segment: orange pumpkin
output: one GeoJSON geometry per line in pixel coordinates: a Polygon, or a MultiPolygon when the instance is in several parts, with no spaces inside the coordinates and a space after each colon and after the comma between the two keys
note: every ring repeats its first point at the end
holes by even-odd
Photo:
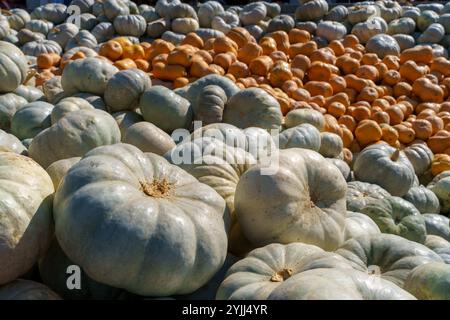
{"type": "Polygon", "coordinates": [[[122,47],[119,42],[111,40],[109,40],[101,45],[99,49],[99,54],[102,56],[106,57],[112,61],[115,61],[121,58],[123,51],[122,47]]]}
{"type": "Polygon", "coordinates": [[[263,52],[261,47],[257,44],[252,42],[248,42],[248,43],[241,47],[238,51],[237,56],[238,60],[243,62],[249,65],[251,62],[253,60],[260,56],[263,52]]]}
{"type": "Polygon", "coordinates": [[[137,66],[135,62],[131,59],[128,58],[124,59],[118,60],[114,62],[114,66],[115,66],[120,70],[124,70],[133,68],[137,68],[137,66]]]}
{"type": "Polygon", "coordinates": [[[288,38],[290,44],[303,43],[307,42],[311,40],[311,36],[310,36],[309,32],[300,29],[294,28],[289,31],[288,38]]]}

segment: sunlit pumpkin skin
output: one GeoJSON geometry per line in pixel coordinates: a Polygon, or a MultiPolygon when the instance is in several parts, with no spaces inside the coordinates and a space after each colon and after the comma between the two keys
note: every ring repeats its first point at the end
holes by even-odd
{"type": "Polygon", "coordinates": [[[193,112],[194,116],[194,120],[202,121],[202,125],[209,125],[207,124],[222,122],[223,112],[227,101],[227,97],[225,91],[219,86],[212,85],[210,86],[205,86],[200,92],[197,102],[194,106],[193,112]]]}
{"type": "Polygon", "coordinates": [[[33,102],[38,100],[42,98],[44,94],[41,90],[33,86],[29,85],[20,85],[20,86],[15,89],[17,90],[14,90],[14,93],[24,98],[29,102],[33,102]]]}
{"type": "Polygon", "coordinates": [[[0,129],[0,151],[3,152],[11,152],[19,154],[23,154],[27,152],[26,148],[17,137],[4,131],[0,129]]]}
{"type": "Polygon", "coordinates": [[[347,211],[346,220],[345,236],[345,240],[362,236],[367,235],[374,235],[382,233],[379,228],[375,222],[368,216],[364,214],[357,212],[347,211]]]}
{"type": "Polygon", "coordinates": [[[423,214],[423,216],[425,220],[427,232],[428,235],[435,235],[441,237],[446,240],[450,241],[450,224],[449,218],[439,214],[423,214]]]}
{"type": "Polygon", "coordinates": [[[439,236],[433,235],[427,235],[425,243],[424,243],[428,248],[432,250],[439,255],[446,264],[450,264],[450,242],[439,236]]]}
{"type": "Polygon", "coordinates": [[[317,152],[320,150],[321,142],[321,135],[318,129],[312,125],[307,123],[303,123],[303,124],[283,130],[276,138],[275,136],[275,141],[278,141],[278,145],[280,149],[296,148],[300,148],[313,150],[317,152]]]}
{"type": "Polygon", "coordinates": [[[183,170],[170,164],[161,157],[150,153],[144,154],[135,147],[124,144],[95,148],[89,153],[67,173],[55,196],[54,212],[57,238],[64,252],[69,253],[68,257],[83,268],[87,275],[97,281],[135,293],[150,296],[166,296],[174,294],[186,294],[194,291],[204,285],[220,268],[226,256],[227,241],[223,218],[226,202],[210,187],[201,183],[183,170]],[[79,238],[80,232],[87,235],[83,238],[89,246],[84,245],[79,238]],[[177,271],[167,277],[167,267],[177,271]],[[80,220],[78,216],[82,212],[90,217],[80,220]],[[152,212],[156,219],[147,219],[147,212],[152,212]],[[92,229],[103,230],[101,234],[87,231],[92,229]],[[140,204],[128,202],[131,197],[135,198],[140,204]],[[102,200],[97,197],[101,189],[104,196],[102,200]],[[122,205],[119,210],[116,204],[120,198],[122,205]],[[112,166],[122,169],[113,171],[109,170],[112,166]],[[160,274],[166,274],[165,279],[161,278],[160,274]],[[106,183],[108,192],[104,192],[106,183]],[[124,246],[126,250],[117,249],[124,246]],[[110,228],[111,222],[115,228],[110,228]],[[172,226],[168,229],[162,226],[172,226]],[[116,266],[111,270],[110,265],[116,266]]]}
{"type": "Polygon", "coordinates": [[[322,132],[321,135],[321,143],[319,152],[322,156],[331,158],[336,157],[342,152],[343,148],[343,144],[342,140],[337,134],[329,132],[322,132]]]}
{"type": "Polygon", "coordinates": [[[40,283],[29,280],[19,279],[0,287],[0,299],[3,300],[61,300],[61,297],[56,293],[46,286],[40,283]]]}
{"type": "Polygon", "coordinates": [[[54,124],[58,122],[62,118],[68,114],[72,112],[80,110],[87,109],[93,110],[94,108],[87,100],[77,97],[68,97],[60,100],[54,107],[51,111],[51,123],[54,124]]]}
{"type": "Polygon", "coordinates": [[[442,259],[434,252],[423,245],[403,238],[395,235],[382,233],[374,235],[367,235],[347,240],[340,248],[334,251],[348,260],[352,265],[356,269],[367,273],[373,277],[379,277],[392,282],[401,287],[403,287],[405,280],[414,268],[420,265],[431,262],[442,262],[442,259]]]}
{"type": "Polygon", "coordinates": [[[440,207],[439,200],[433,192],[427,188],[421,185],[421,186],[411,188],[408,192],[403,198],[413,204],[422,214],[429,213],[431,214],[440,212],[440,207]]]}
{"type": "Polygon", "coordinates": [[[225,299],[234,300],[255,300],[270,299],[285,300],[289,299],[296,300],[320,300],[329,299],[338,300],[349,299],[353,300],[366,299],[414,299],[411,295],[388,281],[384,280],[379,281],[376,286],[367,286],[371,277],[359,271],[353,270],[348,263],[335,254],[323,251],[318,247],[301,243],[293,243],[288,245],[272,244],[252,251],[243,259],[234,264],[229,270],[217,293],[216,298],[221,300],[225,299]]]}
{"type": "Polygon", "coordinates": [[[166,133],[153,124],[148,122],[139,122],[128,127],[125,131],[122,140],[125,143],[133,145],[139,148],[141,151],[154,153],[162,156],[170,150],[175,147],[175,144],[171,137],[166,133]]]}
{"type": "Polygon", "coordinates": [[[365,148],[357,157],[354,166],[356,180],[377,184],[384,188],[391,194],[395,196],[404,196],[412,186],[415,178],[414,169],[405,154],[386,144],[380,143],[365,148]]]}
{"type": "Polygon", "coordinates": [[[69,158],[56,161],[46,168],[46,170],[52,180],[55,190],[56,190],[59,185],[60,182],[69,169],[82,158],[80,157],[71,157],[73,158],[69,158]]]}
{"type": "Polygon", "coordinates": [[[353,177],[352,176],[351,168],[350,167],[347,159],[345,159],[344,151],[343,151],[337,156],[340,158],[326,158],[327,161],[331,163],[338,168],[342,175],[346,181],[351,181],[353,177]]]}
{"type": "Polygon", "coordinates": [[[426,228],[424,219],[418,210],[414,206],[413,204],[398,197],[385,197],[387,198],[371,200],[367,202],[366,206],[360,212],[367,215],[372,219],[373,219],[383,233],[395,234],[407,239],[421,243],[424,243],[426,235],[426,228]]]}
{"type": "Polygon", "coordinates": [[[282,118],[279,102],[265,91],[259,88],[250,88],[242,90],[231,97],[227,102],[223,116],[223,121],[241,128],[254,127],[260,127],[266,129],[276,129],[281,126],[282,118]]]}
{"type": "Polygon", "coordinates": [[[441,208],[441,214],[448,214],[450,211],[450,171],[445,172],[441,173],[435,177],[427,187],[436,194],[439,199],[441,208]]]}
{"type": "Polygon", "coordinates": [[[161,129],[169,133],[177,129],[190,127],[192,119],[192,110],[188,100],[180,96],[171,90],[162,86],[152,86],[141,95],[139,107],[145,120],[152,123],[161,129]]]}
{"type": "Polygon", "coordinates": [[[348,183],[347,196],[346,194],[347,208],[348,210],[356,212],[360,212],[371,201],[377,199],[383,199],[391,196],[389,193],[378,185],[364,182],[357,181],[353,181],[348,183]]]}
{"type": "Polygon", "coordinates": [[[69,113],[49,128],[44,130],[35,137],[32,142],[29,149],[29,156],[45,168],[57,160],[84,155],[88,151],[98,146],[108,144],[114,144],[120,142],[120,131],[114,118],[104,111],[96,110],[81,110],[69,113]]]}
{"type": "Polygon", "coordinates": [[[117,68],[105,61],[94,58],[87,58],[73,61],[65,67],[62,76],[61,81],[63,89],[68,93],[85,92],[102,95],[104,94],[108,80],[116,73],[119,72],[117,68]]]}
{"type": "Polygon", "coordinates": [[[450,292],[448,289],[450,285],[450,266],[449,264],[433,262],[419,266],[413,270],[406,280],[404,288],[420,300],[450,300],[450,292]]]}
{"type": "Polygon", "coordinates": [[[286,115],[285,122],[287,128],[294,127],[301,124],[306,123],[310,124],[316,127],[319,131],[323,131],[325,124],[325,120],[322,114],[316,110],[306,109],[296,109],[291,111],[286,115]]]}
{"type": "Polygon", "coordinates": [[[263,175],[262,166],[257,165],[248,170],[241,178],[236,188],[235,203],[236,213],[244,234],[251,242],[257,245],[266,244],[272,242],[288,243],[298,241],[317,245],[329,250],[337,247],[342,242],[345,223],[345,201],[346,185],[345,180],[339,170],[314,151],[303,149],[292,148],[279,151],[278,157],[278,168],[270,167],[265,169],[277,169],[273,175],[263,175]],[[292,223],[292,216],[296,216],[296,222],[292,223]],[[251,203],[245,199],[255,199],[251,203]],[[286,188],[286,182],[292,186],[286,188]],[[311,217],[315,217],[312,224],[311,217]]]}
{"type": "Polygon", "coordinates": [[[129,69],[118,72],[109,79],[105,89],[104,98],[111,112],[114,112],[126,110],[131,110],[137,107],[142,93],[151,87],[151,81],[149,76],[144,71],[136,69],[129,69]]]}
{"type": "Polygon", "coordinates": [[[8,131],[10,130],[11,122],[12,118],[16,112],[18,110],[24,106],[28,103],[26,99],[16,94],[12,93],[8,93],[0,96],[0,129],[8,131]]]}
{"type": "Polygon", "coordinates": [[[422,143],[414,143],[407,147],[403,150],[405,154],[412,164],[417,175],[422,174],[430,168],[433,158],[433,152],[429,149],[427,145],[422,143]]]}
{"type": "Polygon", "coordinates": [[[13,91],[20,85],[24,82],[27,76],[28,68],[28,64],[24,54],[17,47],[11,44],[0,40],[0,64],[1,68],[0,76],[2,79],[0,86],[0,93],[4,93],[13,91]]]}
{"type": "Polygon", "coordinates": [[[25,139],[32,138],[42,131],[47,128],[51,126],[51,121],[50,117],[53,107],[54,106],[50,104],[42,101],[35,101],[37,102],[32,102],[26,105],[15,113],[11,121],[11,132],[17,137],[22,140],[25,139]]]}
{"type": "Polygon", "coordinates": [[[3,186],[0,199],[2,216],[1,222],[0,255],[2,263],[0,269],[0,284],[6,284],[28,272],[49,247],[53,232],[52,217],[52,195],[54,191],[52,181],[46,172],[34,161],[27,157],[10,152],[0,152],[0,176],[3,186]]]}

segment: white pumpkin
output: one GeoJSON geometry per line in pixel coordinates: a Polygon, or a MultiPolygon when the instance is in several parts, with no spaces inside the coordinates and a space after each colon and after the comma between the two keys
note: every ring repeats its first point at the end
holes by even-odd
{"type": "Polygon", "coordinates": [[[162,156],[170,150],[175,147],[175,144],[171,137],[165,132],[153,124],[148,122],[139,122],[129,126],[125,131],[122,140],[125,143],[133,145],[139,148],[141,151],[154,153],[162,156]]]}
{"type": "Polygon", "coordinates": [[[26,148],[17,137],[4,131],[0,129],[0,151],[3,152],[13,152],[19,154],[24,154],[27,150],[26,148]]]}
{"type": "Polygon", "coordinates": [[[2,41],[0,41],[0,77],[3,81],[0,81],[0,93],[10,92],[14,90],[25,81],[27,75],[28,69],[28,64],[26,59],[23,53],[17,47],[12,44],[2,41]]]}
{"type": "Polygon", "coordinates": [[[71,112],[72,112],[84,109],[95,109],[89,102],[84,99],[75,97],[68,97],[60,100],[55,106],[51,112],[51,124],[55,124],[62,118],[71,112]]]}

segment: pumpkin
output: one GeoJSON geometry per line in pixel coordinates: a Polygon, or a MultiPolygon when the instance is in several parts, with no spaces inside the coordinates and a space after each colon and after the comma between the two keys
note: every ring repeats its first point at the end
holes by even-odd
{"type": "Polygon", "coordinates": [[[243,25],[248,25],[257,24],[257,23],[265,18],[267,14],[267,7],[261,2],[254,2],[256,3],[251,3],[244,6],[239,14],[239,17],[243,25]]]}
{"type": "Polygon", "coordinates": [[[85,59],[75,60],[65,67],[62,75],[61,82],[63,88],[66,93],[86,92],[100,95],[104,94],[108,81],[114,74],[118,72],[118,69],[104,60],[93,58],[87,58],[85,59]]]}
{"type": "Polygon", "coordinates": [[[304,123],[293,127],[291,127],[281,132],[275,139],[275,141],[278,141],[278,145],[280,149],[296,148],[300,148],[313,150],[318,152],[321,146],[321,135],[318,129],[312,125],[308,123],[304,123]]]}
{"type": "Polygon", "coordinates": [[[52,221],[52,195],[54,191],[52,181],[46,172],[35,162],[27,157],[10,152],[0,152],[0,175],[4,188],[0,199],[2,210],[1,246],[0,255],[2,262],[2,267],[0,271],[0,283],[5,284],[12,281],[30,270],[37,261],[45,252],[50,244],[53,230],[52,221]]]}
{"type": "Polygon", "coordinates": [[[271,19],[267,28],[267,32],[269,33],[277,31],[283,31],[288,32],[294,29],[295,23],[294,19],[290,16],[285,14],[280,14],[282,15],[278,15],[271,19]]]}
{"type": "Polygon", "coordinates": [[[51,125],[50,115],[54,106],[46,102],[36,101],[37,102],[32,102],[24,106],[15,113],[11,121],[11,132],[17,137],[22,140],[28,138],[32,138],[42,131],[47,128],[51,125]]]}
{"type": "Polygon", "coordinates": [[[413,48],[405,50],[401,53],[400,58],[400,63],[403,64],[409,60],[411,60],[417,63],[419,63],[430,64],[433,60],[433,52],[431,47],[422,45],[421,46],[417,46],[413,48]]]}
{"type": "Polygon", "coordinates": [[[199,25],[197,20],[192,18],[177,18],[171,21],[171,28],[175,33],[186,34],[193,32],[199,28],[199,25]]]}
{"type": "Polygon", "coordinates": [[[224,12],[212,18],[211,23],[211,27],[216,30],[220,31],[226,34],[232,30],[234,28],[239,26],[240,24],[239,16],[233,13],[229,12],[224,12]]]}
{"type": "Polygon", "coordinates": [[[316,246],[300,243],[292,243],[287,245],[277,244],[272,244],[253,250],[243,259],[234,264],[229,270],[225,279],[217,291],[216,299],[245,300],[280,299],[284,300],[289,299],[321,299],[414,299],[411,295],[386,280],[379,281],[375,287],[366,285],[371,278],[359,271],[353,270],[345,260],[333,253],[325,252],[316,246]]]}
{"type": "Polygon", "coordinates": [[[441,41],[444,37],[445,33],[445,29],[444,28],[441,24],[437,23],[431,23],[423,32],[418,38],[417,41],[419,43],[437,43],[441,41]]]}
{"type": "Polygon", "coordinates": [[[360,43],[365,44],[374,36],[386,32],[387,28],[384,21],[378,18],[370,18],[372,19],[355,24],[350,32],[353,34],[359,39],[360,43]]]}
{"type": "Polygon", "coordinates": [[[316,127],[319,131],[323,131],[325,124],[325,120],[322,114],[316,110],[304,109],[296,109],[289,112],[286,116],[285,120],[285,124],[287,128],[291,128],[304,123],[308,123],[316,127]]]}
{"type": "Polygon", "coordinates": [[[151,22],[147,24],[146,34],[150,37],[157,38],[161,37],[164,32],[169,30],[170,28],[170,20],[163,18],[159,19],[151,22]]]}
{"type": "Polygon", "coordinates": [[[343,234],[345,223],[345,200],[346,186],[345,181],[338,168],[327,162],[322,156],[311,150],[293,148],[280,151],[278,155],[278,166],[277,170],[272,171],[273,167],[266,167],[259,165],[254,166],[242,175],[236,188],[235,201],[235,208],[237,217],[246,238],[256,245],[266,244],[270,242],[288,243],[300,240],[305,243],[315,244],[326,249],[336,248],[343,240],[343,234]],[[284,184],[289,181],[295,184],[290,188],[278,188],[280,181],[284,184]],[[292,223],[292,215],[296,215],[297,223],[292,223]],[[312,214],[315,218],[313,224],[304,221],[310,221],[312,214]],[[264,175],[265,170],[270,170],[271,175],[264,175]],[[253,199],[256,201],[249,202],[244,199],[253,199]],[[292,201],[298,204],[292,208],[292,201]],[[297,190],[294,193],[287,190],[297,190]],[[254,189],[255,185],[262,186],[254,189]],[[306,177],[315,177],[310,180],[306,177]],[[291,177],[286,181],[286,176],[291,177]],[[293,175],[296,179],[292,180],[293,175]]]}
{"type": "Polygon", "coordinates": [[[414,205],[398,197],[387,197],[383,199],[374,199],[367,202],[365,207],[361,209],[361,213],[365,214],[375,221],[382,232],[385,233],[395,234],[407,239],[421,243],[424,243],[426,235],[426,231],[425,222],[419,211],[414,206],[414,205]]]}
{"type": "Polygon", "coordinates": [[[345,159],[344,150],[337,156],[340,158],[326,158],[326,160],[336,166],[340,171],[346,181],[350,181],[352,178],[351,170],[348,163],[347,164],[348,159],[345,159]]]}
{"type": "Polygon", "coordinates": [[[112,21],[118,16],[123,15],[127,15],[131,12],[126,1],[118,0],[105,0],[103,3],[103,7],[104,13],[109,20],[112,21]]]}
{"type": "Polygon", "coordinates": [[[223,121],[230,124],[234,125],[239,128],[256,127],[260,127],[266,129],[276,129],[281,126],[282,116],[279,103],[269,94],[265,91],[259,88],[248,88],[240,91],[232,96],[227,103],[223,115],[223,121]]]}
{"type": "Polygon", "coordinates": [[[25,25],[25,29],[21,30],[28,30],[30,31],[47,35],[49,32],[53,27],[54,26],[52,22],[44,20],[29,20],[25,25]]]}
{"type": "Polygon", "coordinates": [[[0,151],[3,152],[11,152],[19,154],[25,154],[27,151],[26,147],[25,147],[17,137],[2,130],[0,130],[0,151]]]}
{"type": "Polygon", "coordinates": [[[434,262],[429,262],[431,263],[424,264],[417,267],[411,272],[405,282],[404,288],[419,299],[424,300],[446,300],[450,299],[448,287],[450,284],[450,265],[444,263],[434,262]]]}
{"type": "Polygon", "coordinates": [[[143,121],[143,116],[133,111],[120,111],[122,112],[117,112],[112,114],[118,125],[121,132],[121,136],[123,137],[127,128],[135,123],[143,121]]]}
{"type": "Polygon", "coordinates": [[[383,132],[380,126],[375,121],[371,120],[364,120],[360,122],[356,128],[355,132],[355,136],[359,143],[363,146],[374,143],[378,141],[382,138],[383,132]]]}
{"type": "Polygon", "coordinates": [[[224,8],[223,7],[220,3],[221,2],[213,1],[209,1],[199,5],[198,12],[199,23],[201,27],[206,28],[210,28],[211,26],[211,22],[214,17],[221,14],[225,12],[224,8]]]}
{"type": "Polygon", "coordinates": [[[68,97],[60,100],[51,111],[51,124],[55,124],[62,118],[68,114],[72,112],[84,109],[95,109],[89,102],[84,99],[77,97],[68,97]]]}
{"type": "Polygon", "coordinates": [[[76,34],[75,37],[71,38],[67,43],[65,47],[66,51],[74,48],[81,47],[90,48],[95,49],[98,45],[97,40],[89,31],[85,30],[82,30],[76,34]]]}
{"type": "Polygon", "coordinates": [[[0,299],[3,300],[62,300],[56,293],[46,286],[40,283],[34,281],[21,279],[17,279],[17,280],[0,287],[0,299]]]}
{"type": "Polygon", "coordinates": [[[377,53],[378,57],[383,58],[388,55],[393,55],[398,56],[400,53],[400,49],[398,44],[396,40],[390,36],[386,34],[377,34],[369,39],[366,44],[366,51],[370,53],[377,53]]]}
{"type": "Polygon", "coordinates": [[[391,35],[402,34],[410,35],[414,33],[416,26],[414,19],[407,17],[401,17],[403,18],[396,19],[389,22],[388,29],[387,33],[391,35]]]}
{"type": "Polygon", "coordinates": [[[337,5],[329,10],[324,19],[325,20],[335,21],[340,22],[345,22],[343,21],[347,18],[348,12],[348,10],[346,6],[342,5],[337,5]]]}
{"type": "Polygon", "coordinates": [[[223,219],[225,201],[213,189],[201,183],[181,169],[175,167],[159,156],[150,153],[144,154],[135,147],[123,143],[113,146],[105,146],[91,151],[67,173],[55,196],[55,210],[56,236],[63,250],[70,253],[68,257],[83,268],[93,279],[112,286],[124,288],[128,291],[143,295],[164,296],[174,294],[186,294],[194,291],[206,283],[220,268],[225,259],[227,242],[223,219]],[[91,244],[87,247],[80,243],[77,230],[103,226],[104,233],[111,229],[107,225],[114,220],[104,218],[104,212],[115,215],[115,225],[123,230],[118,234],[106,241],[97,234],[92,233],[84,240],[91,244]],[[162,228],[159,220],[135,223],[128,219],[131,213],[137,217],[145,215],[148,210],[156,210],[160,219],[169,219],[171,225],[175,226],[174,221],[180,221],[187,219],[196,226],[195,231],[181,224],[175,230],[162,228]],[[98,192],[83,192],[100,187],[98,181],[109,184],[109,196],[102,200],[102,209],[91,210],[94,202],[99,201],[98,192]],[[114,173],[101,170],[110,166],[112,158],[114,165],[123,169],[129,172],[128,177],[112,180],[110,175],[114,173]],[[146,251],[120,250],[120,255],[105,255],[113,246],[115,253],[124,240],[133,242],[133,248],[146,247],[146,251]],[[161,281],[157,275],[169,266],[179,270],[164,279],[165,286],[154,286],[155,281],[161,281]],[[73,217],[80,212],[87,212],[90,218],[84,221],[83,226],[77,225],[78,220],[73,217]],[[114,272],[103,272],[111,263],[109,259],[113,259],[116,266],[123,266],[127,271],[124,277],[121,268],[114,268],[114,272]],[[192,257],[192,249],[199,254],[205,254],[202,260],[195,264],[186,260],[192,257]],[[131,197],[137,197],[143,201],[139,209],[127,201],[131,197]],[[107,206],[115,206],[115,202],[122,198],[123,208],[119,212],[112,210],[107,206]],[[149,234],[144,239],[137,237],[147,226],[149,234]],[[160,257],[156,261],[144,259],[141,254],[160,257]],[[131,265],[142,265],[131,274],[131,265]],[[80,182],[80,175],[91,178],[80,182]],[[82,211],[73,206],[85,207],[82,211]],[[198,239],[208,239],[200,244],[198,239]],[[111,240],[118,243],[111,247],[111,240]],[[72,193],[77,194],[75,203],[72,193]],[[73,188],[73,183],[77,183],[78,188],[73,188]],[[152,232],[159,236],[153,239],[152,232]],[[180,244],[173,246],[174,241],[180,244]],[[140,168],[148,168],[145,172],[140,168]],[[177,215],[173,221],[175,211],[177,215]],[[85,250],[92,250],[89,254],[85,250]]]}
{"type": "Polygon", "coordinates": [[[420,31],[425,31],[431,24],[436,23],[437,23],[439,19],[439,15],[435,12],[428,10],[424,10],[426,11],[421,12],[420,16],[417,19],[417,26],[420,31]]]}
{"type": "Polygon", "coordinates": [[[386,144],[382,143],[369,146],[362,151],[356,159],[354,166],[354,170],[356,179],[362,181],[377,184],[384,188],[393,195],[398,196],[404,196],[412,186],[414,182],[415,175],[413,167],[404,153],[386,144]]]}
{"type": "Polygon", "coordinates": [[[450,229],[449,218],[439,214],[425,213],[427,214],[423,214],[424,219],[425,219],[427,234],[429,235],[433,235],[441,237],[446,240],[450,242],[450,229]]]}
{"type": "Polygon", "coordinates": [[[80,19],[80,24],[79,28],[80,30],[84,30],[91,31],[99,22],[96,16],[90,13],[83,13],[80,15],[75,15],[75,17],[80,19]]]}
{"type": "Polygon", "coordinates": [[[431,171],[433,175],[437,175],[442,172],[450,170],[450,165],[449,167],[450,161],[450,156],[446,154],[439,154],[434,157],[431,167],[431,171]]]}
{"type": "Polygon", "coordinates": [[[432,250],[440,256],[447,265],[450,261],[450,242],[439,236],[432,235],[428,235],[426,239],[425,244],[428,248],[432,250]]]}
{"type": "Polygon", "coordinates": [[[408,192],[403,198],[411,203],[422,213],[439,213],[440,211],[439,199],[437,197],[432,191],[424,187],[424,186],[412,187],[408,192]]]}
{"type": "Polygon", "coordinates": [[[125,110],[132,110],[137,107],[142,93],[151,87],[151,81],[148,75],[143,71],[136,69],[130,69],[126,70],[120,71],[112,76],[107,82],[104,94],[105,101],[107,104],[111,112],[115,112],[125,110]]]}
{"type": "Polygon", "coordinates": [[[139,107],[145,120],[152,123],[161,129],[169,133],[180,128],[186,128],[190,126],[192,119],[192,110],[189,101],[167,88],[160,86],[153,86],[144,92],[141,96],[139,103],[139,107]]]}
{"type": "Polygon", "coordinates": [[[9,10],[9,15],[7,16],[7,20],[9,24],[10,27],[15,30],[19,30],[25,27],[26,23],[30,21],[31,19],[29,14],[26,10],[18,8],[14,8],[9,10]]]}
{"type": "Polygon", "coordinates": [[[61,23],[67,18],[68,14],[66,5],[59,3],[49,3],[38,7],[33,10],[30,15],[31,19],[38,19],[47,20],[52,22],[56,24],[61,23]]]}
{"type": "Polygon", "coordinates": [[[338,254],[346,258],[355,269],[369,274],[371,277],[384,279],[392,282],[400,287],[404,287],[405,281],[415,267],[431,262],[442,262],[442,259],[435,253],[423,245],[403,238],[395,235],[382,233],[373,235],[366,235],[347,240],[336,252],[338,254]]]}
{"type": "Polygon", "coordinates": [[[441,207],[441,213],[445,214],[450,212],[450,200],[448,196],[449,192],[450,180],[450,176],[449,171],[445,171],[434,177],[434,178],[431,182],[427,187],[436,194],[439,199],[441,207]]]}
{"type": "Polygon", "coordinates": [[[357,212],[347,211],[346,221],[345,236],[346,240],[353,238],[355,238],[366,235],[374,235],[382,233],[379,228],[375,222],[368,216],[364,214],[357,212]]]}
{"type": "Polygon", "coordinates": [[[330,42],[334,40],[338,40],[343,38],[347,33],[347,31],[346,27],[342,24],[338,22],[334,21],[324,21],[319,23],[318,22],[316,33],[317,36],[325,39],[330,42]]]}
{"type": "Polygon", "coordinates": [[[360,6],[356,5],[348,8],[348,14],[347,18],[350,23],[354,25],[359,22],[365,21],[374,16],[377,15],[378,11],[377,7],[373,5],[362,5],[360,6]]]}
{"type": "Polygon", "coordinates": [[[27,100],[20,96],[13,93],[8,93],[0,96],[0,129],[8,131],[10,130],[11,122],[13,116],[16,112],[18,110],[27,104],[27,100]]]}
{"type": "Polygon", "coordinates": [[[119,35],[124,35],[138,37],[142,36],[146,32],[147,24],[144,18],[140,15],[120,15],[114,18],[113,23],[114,28],[119,35]]]}
{"type": "Polygon", "coordinates": [[[378,185],[357,181],[353,181],[348,183],[347,188],[348,186],[346,200],[348,210],[356,212],[361,212],[362,209],[367,206],[367,204],[373,200],[379,199],[383,199],[388,197],[391,195],[385,190],[378,185]]]}
{"type": "Polygon", "coordinates": [[[329,132],[322,132],[321,135],[321,141],[320,148],[319,152],[322,156],[331,158],[336,157],[342,152],[343,148],[343,144],[342,140],[337,134],[329,132]]]}
{"type": "Polygon", "coordinates": [[[26,59],[23,53],[15,46],[4,41],[0,41],[0,76],[2,80],[0,84],[0,93],[9,92],[13,91],[20,85],[25,81],[27,75],[28,69],[28,64],[26,59]]]}
{"type": "Polygon", "coordinates": [[[79,31],[79,30],[78,26],[72,23],[65,23],[58,25],[51,29],[47,35],[47,39],[56,42],[61,48],[65,48],[69,40],[75,36],[79,31]]]}
{"type": "Polygon", "coordinates": [[[317,21],[323,18],[327,13],[329,7],[327,1],[323,0],[310,0],[312,1],[303,2],[298,6],[295,12],[295,19],[299,21],[317,21]]]}
{"type": "Polygon", "coordinates": [[[193,109],[194,120],[202,121],[202,125],[207,125],[213,123],[221,122],[222,120],[224,110],[227,99],[226,93],[224,91],[221,87],[213,85],[203,87],[199,94],[197,102],[193,109]]]}
{"type": "Polygon", "coordinates": [[[69,113],[52,126],[39,133],[33,140],[29,148],[29,155],[43,167],[47,167],[52,163],[58,160],[78,156],[82,156],[88,151],[100,145],[119,143],[120,139],[120,131],[113,117],[104,111],[98,110],[80,110],[69,113]],[[53,145],[58,145],[57,149],[53,145]]]}
{"type": "Polygon", "coordinates": [[[151,123],[145,122],[138,122],[127,127],[124,133],[122,140],[125,143],[131,144],[137,147],[144,152],[151,152],[159,155],[163,155],[170,150],[175,147],[175,144],[169,135],[151,123]]]}
{"type": "MultiPolygon", "coordinates": [[[[56,161],[46,168],[46,170],[52,180],[55,190],[57,189],[61,181],[69,169],[82,158],[80,157],[71,157],[73,158],[69,158],[56,161]]],[[[53,247],[53,242],[52,245],[53,247]]]]}

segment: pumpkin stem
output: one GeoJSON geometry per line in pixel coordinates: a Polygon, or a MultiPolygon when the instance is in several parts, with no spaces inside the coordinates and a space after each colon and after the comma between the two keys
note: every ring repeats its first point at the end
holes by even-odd
{"type": "Polygon", "coordinates": [[[369,266],[368,267],[368,274],[373,275],[379,275],[381,274],[381,270],[379,266],[375,265],[371,265],[369,266]]]}
{"type": "Polygon", "coordinates": [[[281,282],[287,279],[292,276],[293,272],[294,271],[290,268],[285,268],[273,274],[270,280],[272,282],[281,282]]]}
{"type": "Polygon", "coordinates": [[[165,178],[161,180],[155,180],[151,183],[145,182],[140,181],[140,189],[147,195],[151,197],[158,198],[163,198],[168,196],[171,188],[171,184],[165,178]]]}
{"type": "Polygon", "coordinates": [[[29,71],[28,71],[27,75],[23,83],[23,85],[26,85],[37,73],[38,72],[34,69],[33,69],[29,71]]]}
{"type": "Polygon", "coordinates": [[[400,154],[400,150],[398,149],[396,149],[394,153],[391,156],[391,160],[393,161],[397,161],[399,158],[400,154]]]}

